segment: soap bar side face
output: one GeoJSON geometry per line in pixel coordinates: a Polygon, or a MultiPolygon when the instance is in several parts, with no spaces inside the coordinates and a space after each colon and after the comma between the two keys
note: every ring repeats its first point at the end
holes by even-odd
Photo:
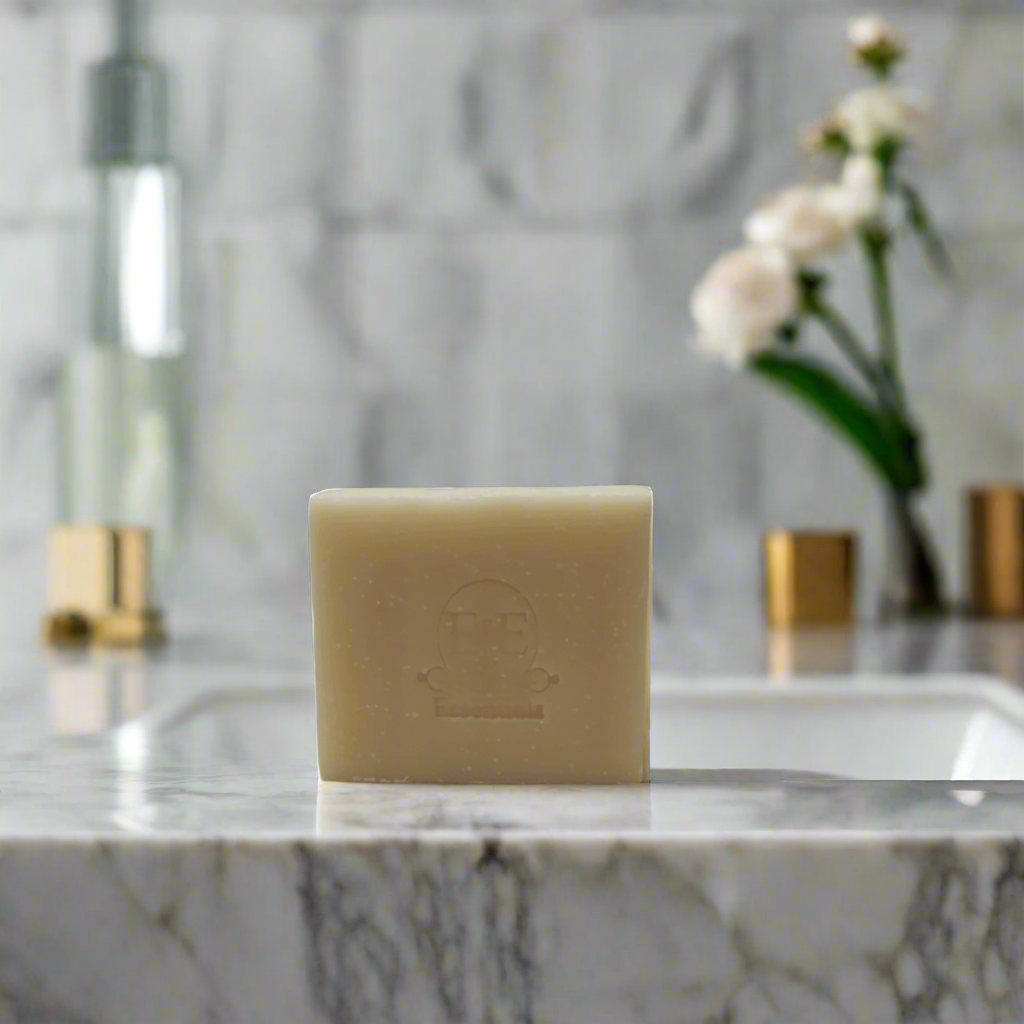
{"type": "Polygon", "coordinates": [[[556,488],[447,491],[331,491],[314,495],[309,506],[317,696],[318,755],[322,779],[352,781],[594,783],[642,782],[648,778],[651,495],[647,488],[556,488]]]}

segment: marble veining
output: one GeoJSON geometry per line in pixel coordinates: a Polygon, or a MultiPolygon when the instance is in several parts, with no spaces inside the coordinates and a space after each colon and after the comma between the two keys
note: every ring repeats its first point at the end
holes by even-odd
{"type": "MultiPolygon", "coordinates": [[[[576,2],[549,7],[529,0],[493,3],[198,0],[157,4],[156,46],[178,75],[175,142],[189,189],[187,312],[196,416],[187,538],[177,583],[181,604],[219,609],[234,602],[304,602],[308,583],[301,523],[308,494],[325,486],[370,484],[646,482],[656,489],[661,605],[681,619],[754,601],[758,532],[778,523],[863,529],[865,608],[872,599],[885,554],[876,491],[866,472],[800,411],[694,356],[688,343],[687,293],[710,258],[739,239],[739,226],[753,201],[807,170],[793,146],[799,125],[856,80],[841,51],[847,2],[576,2]]],[[[1024,144],[1020,69],[1024,52],[1020,5],[996,0],[940,5],[891,2],[892,13],[914,44],[906,78],[935,97],[935,125],[918,170],[958,267],[954,286],[940,285],[910,248],[895,274],[909,377],[931,444],[936,486],[928,508],[957,590],[961,488],[982,479],[1020,478],[1024,455],[1019,399],[1024,208],[1018,199],[1024,144]]],[[[81,2],[0,4],[0,240],[0,562],[0,636],[32,630],[42,598],[42,543],[53,509],[58,367],[77,331],[75,258],[88,194],[80,175],[84,68],[104,51],[100,0],[81,2]]],[[[836,288],[855,322],[867,313],[854,267],[839,263],[836,288]]]]}
{"type": "Polygon", "coordinates": [[[9,1022],[136,1022],[140,1006],[174,1006],[174,1021],[445,1024],[493,1021],[514,1024],[661,1024],[665,1021],[809,1024],[1016,1023],[1024,1019],[1024,977],[1020,957],[1024,919],[1024,870],[1018,841],[985,836],[972,841],[905,838],[886,846],[865,838],[695,842],[602,837],[568,839],[496,833],[479,835],[249,839],[148,843],[93,839],[82,843],[4,844],[0,900],[0,1020],[9,1022]],[[60,971],[40,971],[35,964],[61,963],[60,971]]]}
{"type": "MultiPolygon", "coordinates": [[[[253,634],[241,646],[226,633],[151,661],[0,663],[0,1024],[713,1024],[1022,1024],[1024,1017],[1024,791],[1019,784],[957,787],[689,777],[615,791],[318,787],[312,751],[304,522],[306,495],[328,484],[643,481],[658,492],[656,553],[661,600],[679,627],[656,640],[656,657],[690,670],[980,667],[1024,679],[1021,631],[976,626],[859,636],[822,649],[781,647],[753,626],[758,531],[775,523],[864,528],[866,601],[883,558],[874,488],[857,465],[804,416],[696,359],[687,348],[686,293],[710,257],[733,242],[749,204],[796,172],[792,142],[799,123],[852,81],[836,47],[851,4],[662,2],[545,4],[178,0],[158,4],[157,45],[179,74],[177,141],[190,196],[188,305],[198,417],[188,540],[182,553],[174,628],[238,618],[253,634]]],[[[1021,475],[1021,268],[1024,258],[1021,8],[1003,0],[891,4],[917,48],[908,75],[936,96],[936,134],[919,167],[958,266],[956,286],[944,291],[911,252],[897,268],[908,365],[934,452],[937,486],[929,508],[956,584],[962,485],[1021,475]]],[[[68,268],[82,227],[82,74],[104,48],[99,3],[0,3],[0,638],[34,636],[43,599],[42,544],[52,508],[58,366],[76,329],[68,268]]],[[[864,312],[847,267],[837,284],[854,317],[864,312]]]]}
{"type": "Polygon", "coordinates": [[[23,656],[0,663],[0,1024],[133,1024],[154,1019],[211,1024],[1010,1024],[1024,1021],[1024,783],[863,783],[756,772],[658,772],[649,787],[453,787],[318,783],[311,749],[312,697],[308,665],[279,631],[278,664],[230,656],[232,643],[180,645],[159,658],[23,656]]]}

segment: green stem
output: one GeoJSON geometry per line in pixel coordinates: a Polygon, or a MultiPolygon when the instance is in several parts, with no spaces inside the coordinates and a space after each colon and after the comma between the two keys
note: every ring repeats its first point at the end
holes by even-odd
{"type": "Polygon", "coordinates": [[[836,344],[860,373],[874,393],[882,411],[890,417],[892,423],[902,437],[901,443],[905,445],[904,455],[915,467],[919,479],[910,490],[918,489],[927,472],[918,444],[912,420],[897,378],[889,373],[884,362],[874,360],[854,330],[840,313],[819,293],[812,292],[806,302],[806,309],[821,322],[836,344]]]}
{"type": "Polygon", "coordinates": [[[818,318],[838,347],[849,359],[875,393],[882,406],[897,414],[902,412],[901,396],[885,373],[879,369],[854,331],[838,311],[818,294],[809,300],[808,310],[818,318]]]}
{"type": "Polygon", "coordinates": [[[859,237],[868,267],[873,301],[873,310],[879,343],[880,361],[883,371],[896,395],[901,409],[905,407],[905,399],[901,376],[891,287],[889,279],[887,257],[888,240],[883,229],[868,227],[861,230],[859,237]]]}

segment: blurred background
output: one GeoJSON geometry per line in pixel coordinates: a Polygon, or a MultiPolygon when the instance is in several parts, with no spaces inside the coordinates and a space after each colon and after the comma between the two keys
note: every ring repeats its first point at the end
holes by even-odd
{"type": "MultiPolygon", "coordinates": [[[[665,615],[708,627],[759,603],[759,535],[771,525],[855,528],[864,539],[862,601],[874,602],[884,555],[879,489],[853,455],[794,405],[694,353],[688,295],[709,261],[739,240],[743,218],[758,199],[810,170],[796,143],[799,129],[862,78],[843,56],[846,20],[861,8],[828,0],[639,0],[629,3],[548,0],[156,0],[151,45],[174,73],[171,144],[185,183],[183,315],[188,342],[184,533],[168,603],[177,622],[263,611],[307,619],[306,501],[313,490],[358,485],[649,483],[656,492],[656,573],[665,615]]],[[[1021,479],[1024,467],[1024,7],[1012,0],[883,4],[911,47],[901,78],[932,98],[934,125],[913,169],[957,266],[952,286],[937,280],[913,244],[899,251],[895,273],[907,377],[929,439],[935,483],[926,505],[955,594],[962,585],[961,502],[965,483],[1021,479]]],[[[35,635],[45,598],[44,545],[56,513],[59,368],[80,334],[77,255],[89,189],[83,181],[87,68],[111,48],[109,7],[98,0],[0,0],[0,634],[35,635]]],[[[861,277],[839,264],[839,301],[855,319],[868,316],[861,277]]]]}

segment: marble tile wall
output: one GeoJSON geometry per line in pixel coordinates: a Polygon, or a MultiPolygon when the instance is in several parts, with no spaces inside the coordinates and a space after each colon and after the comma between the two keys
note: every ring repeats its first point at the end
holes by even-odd
{"type": "MultiPolygon", "coordinates": [[[[857,78],[842,56],[843,21],[858,8],[831,0],[640,0],[636,3],[583,0],[162,0],[156,17],[156,45],[178,74],[176,145],[189,188],[189,310],[194,428],[188,538],[181,559],[178,596],[193,606],[253,599],[304,607],[307,575],[303,521],[308,492],[330,484],[650,482],[657,491],[659,581],[675,615],[711,622],[727,606],[756,600],[758,534],[769,523],[847,525],[866,531],[866,608],[882,561],[876,494],[861,466],[799,411],[690,352],[687,295],[706,262],[737,238],[740,219],[759,196],[805,170],[793,145],[797,128],[857,78]]],[[[936,127],[917,168],[959,268],[952,288],[937,283],[914,250],[900,257],[898,290],[913,391],[931,435],[938,486],[929,507],[955,582],[959,580],[959,492],[966,481],[1024,473],[1024,8],[1012,1],[917,2],[891,5],[915,48],[905,76],[936,98],[936,127]]],[[[105,47],[104,8],[94,0],[0,0],[0,531],[5,623],[37,611],[42,592],[42,540],[53,510],[56,370],[76,330],[68,311],[70,240],[80,219],[84,69],[105,47]]],[[[838,268],[844,303],[863,316],[855,267],[838,268]]]]}

